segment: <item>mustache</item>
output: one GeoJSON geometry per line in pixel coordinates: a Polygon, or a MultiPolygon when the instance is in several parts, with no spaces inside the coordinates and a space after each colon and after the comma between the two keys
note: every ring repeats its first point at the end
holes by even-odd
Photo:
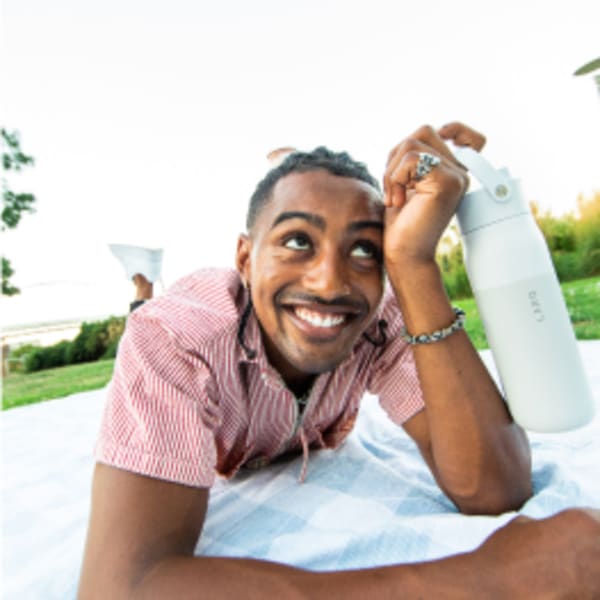
{"type": "Polygon", "coordinates": [[[368,311],[368,305],[366,301],[348,296],[339,296],[331,299],[327,299],[311,294],[303,292],[289,294],[283,294],[276,300],[281,304],[290,304],[297,303],[318,305],[330,308],[339,308],[350,309],[359,312],[364,312],[368,311]]]}

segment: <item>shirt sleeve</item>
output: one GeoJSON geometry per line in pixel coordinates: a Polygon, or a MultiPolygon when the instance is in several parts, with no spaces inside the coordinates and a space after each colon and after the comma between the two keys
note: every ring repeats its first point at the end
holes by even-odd
{"type": "Polygon", "coordinates": [[[389,289],[384,300],[384,305],[382,317],[387,321],[387,341],[381,353],[374,363],[371,376],[368,385],[368,391],[378,396],[380,404],[392,421],[400,425],[423,409],[424,405],[421,386],[417,371],[411,346],[400,338],[400,331],[403,325],[402,317],[393,293],[389,289]]]}
{"type": "Polygon", "coordinates": [[[112,380],[110,384],[95,455],[99,462],[144,475],[196,487],[207,487],[213,484],[215,475],[216,451],[213,430],[220,418],[218,406],[212,404],[206,391],[210,373],[206,365],[197,357],[179,348],[170,334],[157,321],[141,317],[137,312],[129,316],[126,330],[121,340],[112,380]]]}

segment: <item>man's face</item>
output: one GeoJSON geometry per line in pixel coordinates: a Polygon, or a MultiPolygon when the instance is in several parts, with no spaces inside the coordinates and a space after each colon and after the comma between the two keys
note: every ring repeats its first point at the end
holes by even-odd
{"type": "Polygon", "coordinates": [[[261,326],[264,344],[271,363],[288,383],[332,369],[349,355],[355,342],[372,321],[382,295],[383,283],[382,253],[383,241],[383,209],[378,192],[366,183],[351,178],[334,176],[323,170],[303,173],[293,173],[279,180],[270,199],[260,213],[249,237],[241,236],[238,246],[237,262],[239,271],[250,287],[254,309],[261,326]]]}

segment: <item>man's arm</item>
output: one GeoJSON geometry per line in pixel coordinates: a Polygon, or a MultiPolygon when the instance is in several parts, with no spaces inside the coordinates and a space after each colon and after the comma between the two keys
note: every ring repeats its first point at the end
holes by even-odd
{"type": "MultiPolygon", "coordinates": [[[[364,598],[372,591],[377,598],[398,597],[401,593],[419,589],[420,575],[411,566],[325,574],[311,572],[279,564],[249,559],[194,557],[193,552],[204,521],[209,493],[207,489],[198,489],[145,477],[98,463],[94,476],[90,524],[80,584],[79,599],[84,600],[99,598],[123,599],[150,598],[208,598],[212,600],[236,598],[260,599],[269,598],[364,598]]],[[[457,572],[457,586],[463,558],[449,562],[457,572]]],[[[431,577],[431,590],[435,589],[435,578],[431,577]]]]}
{"type": "MultiPolygon", "coordinates": [[[[460,331],[439,342],[414,345],[414,354],[423,392],[426,409],[405,424],[405,429],[414,438],[440,486],[463,512],[495,514],[516,509],[531,495],[530,459],[529,446],[524,432],[514,423],[496,386],[465,332],[460,331]]],[[[413,335],[432,332],[448,326],[455,318],[434,256],[437,244],[467,186],[466,172],[455,161],[438,133],[424,126],[392,151],[384,179],[386,192],[385,257],[386,270],[402,311],[407,329],[413,335]],[[414,176],[419,152],[428,152],[441,157],[443,161],[420,181],[414,176]]],[[[481,135],[460,124],[453,124],[443,130],[444,135],[481,150],[485,140],[481,135]]]]}
{"type": "Polygon", "coordinates": [[[207,507],[208,491],[153,479],[99,464],[94,475],[91,517],[78,597],[82,600],[157,598],[197,599],[263,598],[360,599],[372,596],[378,598],[453,598],[494,597],[520,597],[534,588],[538,594],[568,592],[578,597],[577,592],[600,593],[600,586],[596,576],[600,568],[600,512],[570,511],[543,521],[517,519],[493,535],[476,551],[426,563],[339,572],[315,573],[275,563],[248,559],[194,557],[193,552],[202,527],[207,507]],[[537,578],[532,588],[531,577],[537,578]]]}

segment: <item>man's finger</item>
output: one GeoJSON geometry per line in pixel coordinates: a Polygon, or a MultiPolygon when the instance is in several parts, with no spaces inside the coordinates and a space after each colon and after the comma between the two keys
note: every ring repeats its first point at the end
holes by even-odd
{"type": "Polygon", "coordinates": [[[443,140],[435,129],[429,125],[424,125],[411,134],[405,141],[391,151],[388,157],[388,165],[393,161],[399,149],[402,149],[407,142],[417,142],[426,147],[428,147],[428,151],[435,150],[436,153],[454,163],[454,157],[443,140]]]}
{"type": "Polygon", "coordinates": [[[415,183],[416,165],[418,162],[420,152],[431,153],[433,149],[418,139],[412,137],[406,139],[393,149],[388,159],[385,172],[383,178],[385,194],[383,203],[387,206],[394,206],[399,207],[403,205],[405,201],[405,190],[408,185],[415,183]]]}
{"type": "Polygon", "coordinates": [[[460,122],[451,122],[440,128],[438,132],[441,137],[445,140],[451,140],[458,146],[469,146],[477,151],[481,151],[485,145],[486,139],[484,135],[460,122]]]}
{"type": "Polygon", "coordinates": [[[411,137],[420,141],[433,149],[442,156],[453,162],[455,159],[451,152],[437,131],[432,127],[428,125],[425,125],[416,130],[411,137]]]}

